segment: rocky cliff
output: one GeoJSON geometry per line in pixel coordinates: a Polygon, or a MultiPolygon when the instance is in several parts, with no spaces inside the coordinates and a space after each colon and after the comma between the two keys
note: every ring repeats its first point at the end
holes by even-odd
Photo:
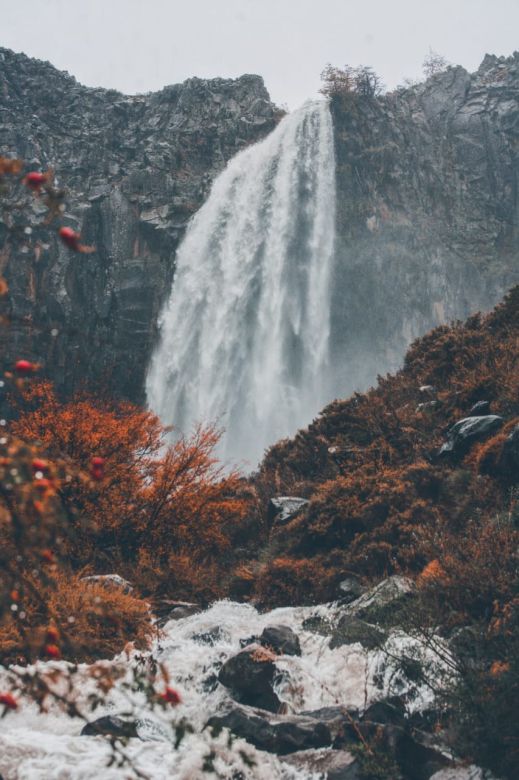
{"type": "MultiPolygon", "coordinates": [[[[153,94],[128,97],[111,90],[86,88],[52,66],[0,48],[0,154],[23,156],[30,169],[55,168],[58,184],[68,190],[68,208],[61,222],[76,227],[97,251],[89,256],[72,255],[41,227],[41,204],[29,198],[32,234],[7,229],[12,213],[0,217],[0,266],[9,283],[12,321],[5,353],[7,362],[20,355],[41,361],[58,385],[68,393],[86,380],[105,384],[120,395],[142,401],[144,374],[156,333],[157,315],[171,285],[176,249],[189,219],[204,200],[213,179],[238,150],[268,134],[280,118],[259,76],[244,76],[236,80],[190,80],[153,94]]],[[[492,306],[519,277],[518,155],[519,151],[519,54],[507,59],[488,56],[474,75],[457,66],[432,77],[427,82],[374,99],[357,96],[332,101],[336,147],[338,203],[335,299],[333,305],[333,357],[344,393],[368,385],[379,372],[396,367],[410,341],[436,324],[492,306]]]]}
{"type": "Polygon", "coordinates": [[[398,367],[409,342],[433,326],[495,305],[504,291],[519,279],[519,52],[508,58],[487,55],[477,72],[471,75],[460,66],[435,75],[424,83],[374,99],[352,96],[332,100],[336,134],[338,205],[337,276],[333,340],[336,361],[342,368],[345,393],[372,382],[377,373],[398,367]]]}
{"type": "Polygon", "coordinates": [[[90,379],[134,400],[142,400],[144,376],[154,337],[158,312],[171,286],[176,249],[189,219],[203,201],[213,179],[240,149],[266,135],[280,118],[259,76],[247,75],[235,80],[195,78],[153,94],[128,97],[111,90],[86,88],[50,65],[0,48],[0,154],[23,157],[28,169],[55,169],[56,181],[67,190],[67,211],[60,222],[81,230],[86,243],[96,245],[96,254],[75,256],[53,239],[54,231],[40,228],[42,205],[34,197],[15,223],[32,225],[32,234],[6,228],[13,219],[11,212],[0,215],[0,264],[10,288],[11,325],[5,357],[8,363],[19,354],[40,361],[59,386],[67,392],[90,379]]]}

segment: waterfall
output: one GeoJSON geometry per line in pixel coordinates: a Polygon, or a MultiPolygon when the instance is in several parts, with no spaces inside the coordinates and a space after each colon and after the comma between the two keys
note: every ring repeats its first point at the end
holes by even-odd
{"type": "Polygon", "coordinates": [[[326,101],[312,101],[285,117],[267,138],[237,154],[214,182],[208,199],[194,217],[179,248],[173,290],[160,318],[160,339],[150,364],[147,379],[148,404],[164,422],[187,434],[197,422],[215,422],[224,429],[220,456],[256,464],[265,448],[309,422],[328,399],[330,303],[335,224],[335,165],[332,121],[326,101]]]}

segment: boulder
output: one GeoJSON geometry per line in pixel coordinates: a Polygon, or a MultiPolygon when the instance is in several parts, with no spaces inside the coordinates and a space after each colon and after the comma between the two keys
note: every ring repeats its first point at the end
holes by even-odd
{"type": "Polygon", "coordinates": [[[282,758],[282,761],[301,770],[305,771],[308,775],[318,774],[328,780],[360,780],[363,776],[360,771],[358,759],[347,751],[331,749],[316,749],[296,752],[282,758]]]}
{"type": "Polygon", "coordinates": [[[363,720],[379,724],[405,726],[406,722],[406,708],[402,697],[394,696],[387,699],[381,700],[373,703],[365,710],[362,716],[363,720]]]}
{"type": "Polygon", "coordinates": [[[193,640],[201,644],[206,644],[212,646],[216,645],[220,641],[225,637],[225,632],[221,626],[215,626],[203,632],[193,633],[192,638],[193,640]]]}
{"type": "Polygon", "coordinates": [[[357,577],[349,576],[340,582],[338,587],[339,593],[339,597],[342,603],[349,603],[360,597],[367,589],[360,581],[357,577]]]}
{"type": "Polygon", "coordinates": [[[117,574],[107,574],[103,575],[93,575],[82,577],[80,581],[103,586],[108,589],[119,589],[128,594],[133,592],[134,588],[132,584],[117,574]]]}
{"type": "Polygon", "coordinates": [[[123,738],[132,738],[138,736],[137,727],[137,722],[126,720],[118,716],[112,715],[100,717],[93,721],[86,724],[81,731],[81,736],[103,736],[123,738]]]}
{"type": "Polygon", "coordinates": [[[484,416],[492,414],[490,410],[491,405],[489,401],[481,400],[483,401],[479,401],[472,406],[469,412],[469,417],[478,416],[484,416]]]}
{"type": "Polygon", "coordinates": [[[365,649],[370,650],[374,649],[383,644],[386,638],[386,634],[377,627],[351,615],[343,615],[339,620],[337,626],[333,629],[329,646],[332,649],[351,644],[360,643],[365,649]]]}
{"type": "Polygon", "coordinates": [[[81,732],[81,736],[100,736],[115,737],[123,739],[134,738],[138,738],[144,741],[170,741],[170,735],[163,726],[159,723],[147,718],[132,720],[125,719],[119,716],[113,715],[103,716],[85,725],[81,732]]]}
{"type": "Polygon", "coordinates": [[[332,735],[327,724],[318,719],[304,715],[279,715],[274,717],[268,712],[258,709],[234,706],[222,715],[215,715],[208,720],[207,727],[217,731],[223,728],[227,728],[238,737],[245,739],[259,749],[280,755],[284,755],[308,749],[330,746],[332,742],[332,735]]]}
{"type": "Polygon", "coordinates": [[[318,614],[314,614],[303,620],[302,624],[302,628],[307,631],[318,634],[322,636],[330,636],[333,632],[334,626],[330,618],[318,614]]]}
{"type": "Polygon", "coordinates": [[[287,524],[300,513],[309,502],[305,499],[298,497],[276,497],[271,499],[269,503],[269,516],[276,526],[287,524]]]}
{"type": "Polygon", "coordinates": [[[486,414],[486,415],[475,416],[464,418],[453,425],[447,433],[447,440],[442,446],[437,456],[441,458],[450,456],[461,457],[466,454],[472,445],[476,442],[489,436],[497,431],[502,426],[504,422],[503,418],[497,415],[486,414]]]}
{"type": "Polygon", "coordinates": [[[378,624],[388,627],[397,624],[401,610],[405,608],[408,602],[413,595],[415,588],[413,581],[405,576],[394,575],[379,583],[374,587],[367,591],[355,601],[345,607],[343,613],[358,618],[369,623],[378,624]]]}
{"type": "Polygon", "coordinates": [[[279,710],[281,703],[273,689],[273,685],[277,672],[274,662],[275,655],[257,643],[249,646],[225,662],[219,672],[218,679],[224,686],[230,689],[232,695],[238,702],[274,712],[279,710]]]}
{"type": "Polygon", "coordinates": [[[267,626],[263,631],[259,639],[260,643],[265,647],[269,648],[278,655],[284,655],[301,656],[301,650],[299,638],[290,627],[282,625],[267,626]]]}
{"type": "Polygon", "coordinates": [[[171,620],[178,620],[189,617],[202,611],[202,606],[196,603],[177,601],[167,599],[163,599],[153,605],[153,612],[157,618],[156,623],[159,628],[162,628],[165,624],[171,620]]]}
{"type": "Polygon", "coordinates": [[[419,391],[422,396],[425,396],[431,398],[435,398],[437,391],[435,387],[431,385],[423,385],[419,387],[419,391]]]}
{"type": "Polygon", "coordinates": [[[519,423],[513,429],[504,442],[500,462],[501,467],[507,472],[513,476],[519,477],[519,423]]]}

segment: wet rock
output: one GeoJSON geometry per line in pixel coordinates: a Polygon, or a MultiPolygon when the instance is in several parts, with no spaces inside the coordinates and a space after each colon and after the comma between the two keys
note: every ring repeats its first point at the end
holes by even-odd
{"type": "Polygon", "coordinates": [[[334,625],[330,618],[318,614],[316,615],[312,615],[302,621],[302,628],[307,631],[318,634],[322,636],[329,636],[333,633],[334,625]]]}
{"type": "Polygon", "coordinates": [[[513,477],[519,477],[519,425],[516,425],[504,442],[500,461],[500,465],[503,471],[507,472],[513,477]]]}
{"type": "Polygon", "coordinates": [[[193,634],[192,637],[193,640],[199,643],[213,646],[222,639],[225,635],[225,633],[221,626],[214,626],[206,631],[193,634]]]}
{"type": "Polygon", "coordinates": [[[349,605],[345,607],[343,611],[345,615],[350,615],[361,619],[366,622],[388,627],[398,624],[402,612],[407,606],[415,591],[415,586],[411,579],[398,575],[393,575],[379,583],[349,605]]]}
{"type": "Polygon", "coordinates": [[[325,724],[329,730],[333,741],[332,743],[334,747],[343,747],[349,745],[358,741],[358,737],[353,729],[353,725],[359,721],[359,711],[354,708],[347,708],[340,706],[329,706],[315,710],[303,711],[300,714],[325,724]]]}
{"type": "Polygon", "coordinates": [[[111,715],[101,717],[85,725],[81,732],[81,736],[101,736],[125,738],[138,738],[143,741],[158,741],[165,742],[170,741],[170,735],[160,723],[147,718],[141,718],[134,720],[125,719],[115,715],[111,715]]]}
{"type": "Polygon", "coordinates": [[[447,434],[447,440],[442,446],[438,454],[440,458],[451,456],[460,457],[466,454],[472,445],[496,432],[503,425],[504,421],[501,416],[489,415],[470,417],[465,418],[454,424],[447,434]]]}
{"type": "Polygon", "coordinates": [[[277,656],[260,645],[256,644],[247,647],[239,653],[226,661],[220,670],[218,677],[219,681],[230,690],[232,695],[238,702],[274,712],[279,710],[281,702],[274,692],[273,687],[277,672],[274,661],[277,656]]]}
{"type": "Polygon", "coordinates": [[[469,412],[469,417],[478,416],[485,416],[491,414],[491,405],[489,401],[481,400],[483,401],[479,401],[472,406],[469,412]]]}
{"type": "Polygon", "coordinates": [[[104,575],[92,575],[81,578],[81,581],[102,586],[108,589],[119,589],[128,594],[133,592],[134,588],[132,584],[117,574],[108,574],[104,575]]]}
{"type": "Polygon", "coordinates": [[[300,642],[298,637],[290,627],[281,625],[267,626],[263,631],[259,639],[260,643],[265,647],[272,649],[276,654],[283,655],[301,656],[301,651],[300,642]]]}
{"type": "Polygon", "coordinates": [[[365,593],[367,589],[356,576],[350,576],[341,581],[338,587],[341,603],[349,603],[355,600],[365,593]]]}
{"type": "Polygon", "coordinates": [[[430,400],[432,401],[423,402],[418,404],[415,410],[415,413],[419,414],[433,411],[440,403],[436,400],[430,400]]]}
{"type": "Polygon", "coordinates": [[[411,734],[391,726],[386,729],[385,738],[386,744],[393,749],[395,758],[405,777],[411,780],[429,780],[436,773],[444,768],[452,766],[453,761],[445,752],[440,749],[428,735],[415,731],[411,734]]]}
{"type": "Polygon", "coordinates": [[[344,615],[339,620],[338,625],[333,629],[329,647],[333,649],[346,645],[360,643],[366,650],[372,650],[380,646],[385,642],[386,634],[377,627],[351,615],[344,615]]]}
{"type": "Polygon", "coordinates": [[[277,526],[286,524],[296,517],[305,507],[309,503],[308,500],[298,497],[290,497],[276,497],[271,499],[269,503],[269,516],[277,526]]]}
{"type": "Polygon", "coordinates": [[[162,599],[153,605],[153,613],[157,616],[156,624],[160,629],[171,620],[179,620],[197,614],[202,610],[202,606],[196,603],[177,601],[166,599],[162,599]]]}
{"type": "Polygon", "coordinates": [[[301,770],[305,770],[310,776],[313,772],[329,780],[361,780],[363,776],[359,768],[359,761],[349,751],[339,750],[321,749],[319,750],[308,750],[297,752],[282,758],[282,761],[301,770]]]}
{"type": "Polygon", "coordinates": [[[137,737],[138,735],[136,722],[127,720],[114,715],[101,717],[85,725],[81,732],[81,736],[99,736],[99,735],[111,737],[130,738],[137,737]]]}
{"type": "Polygon", "coordinates": [[[406,709],[405,704],[402,698],[397,695],[388,699],[378,701],[371,704],[364,712],[362,716],[363,720],[380,724],[405,726],[406,720],[406,709]]]}
{"type": "Polygon", "coordinates": [[[332,735],[326,723],[308,716],[300,715],[280,715],[273,717],[270,713],[248,707],[233,707],[224,714],[211,717],[206,725],[213,729],[228,728],[233,734],[246,740],[259,749],[280,755],[284,755],[308,749],[330,746],[332,742],[332,735]]]}

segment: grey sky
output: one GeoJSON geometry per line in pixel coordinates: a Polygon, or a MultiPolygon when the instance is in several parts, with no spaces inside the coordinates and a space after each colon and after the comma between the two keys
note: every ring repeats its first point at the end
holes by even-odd
{"type": "Polygon", "coordinates": [[[274,100],[295,107],[318,91],[320,71],[327,62],[372,65],[390,88],[406,77],[419,78],[423,59],[430,46],[451,61],[475,70],[486,52],[509,55],[519,47],[519,0],[291,0],[0,0],[0,45],[43,59],[69,72],[85,85],[112,87],[127,93],[151,91],[194,75],[234,77],[243,73],[261,73],[274,100]]]}

